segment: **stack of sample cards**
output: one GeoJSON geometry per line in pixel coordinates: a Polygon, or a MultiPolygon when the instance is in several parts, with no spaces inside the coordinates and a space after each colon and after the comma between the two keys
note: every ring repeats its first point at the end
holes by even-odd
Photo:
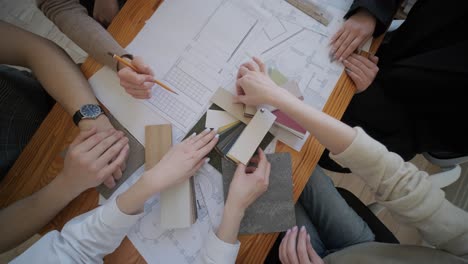
{"type": "MultiPolygon", "coordinates": [[[[219,124],[214,126],[212,122],[212,117],[208,117],[208,112],[220,116],[228,113],[219,106],[213,103],[208,110],[187,134],[186,137],[194,133],[200,133],[207,128],[217,128],[220,135],[218,143],[216,147],[206,156],[210,158],[209,163],[217,170],[222,173],[222,159],[228,159],[227,156],[229,144],[227,143],[234,143],[237,141],[233,141],[235,135],[237,139],[241,136],[236,129],[241,129],[238,127],[243,127],[242,132],[248,126],[243,122],[237,122],[230,127],[226,125],[223,130],[219,124]],[[229,134],[230,138],[226,139],[229,134]]],[[[265,149],[271,142],[275,138],[272,134],[268,132],[262,138],[261,143],[254,148],[260,148],[265,149]]],[[[238,106],[242,107],[241,105],[238,106]]]]}
{"type": "Polygon", "coordinates": [[[240,163],[247,165],[250,159],[254,154],[257,148],[274,123],[276,116],[266,109],[260,109],[257,112],[247,125],[236,119],[227,112],[217,111],[208,110],[206,117],[206,125],[209,129],[215,119],[222,128],[217,130],[220,134],[220,138],[215,148],[219,153],[220,155],[225,156],[236,163],[240,163]],[[224,117],[223,115],[228,115],[224,117]]]}
{"type": "Polygon", "coordinates": [[[247,126],[243,123],[239,122],[233,126],[225,130],[220,132],[218,130],[219,136],[219,140],[215,148],[216,152],[217,150],[220,155],[226,156],[234,144],[240,136],[242,132],[245,128],[247,126]]]}

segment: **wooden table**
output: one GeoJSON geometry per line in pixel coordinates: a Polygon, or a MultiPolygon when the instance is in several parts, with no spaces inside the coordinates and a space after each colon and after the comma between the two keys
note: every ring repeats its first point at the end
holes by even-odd
{"type": "MultiPolygon", "coordinates": [[[[73,123],[71,118],[60,105],[56,104],[33,137],[3,181],[0,186],[0,209],[31,194],[48,184],[61,170],[63,166],[63,158],[61,154],[66,147],[79,132],[73,123]]],[[[129,44],[160,4],[161,0],[128,0],[111,25],[108,30],[123,47],[129,44]]],[[[309,138],[300,153],[279,142],[276,152],[291,152],[293,166],[294,198],[296,202],[311,173],[315,167],[324,149],[313,136],[309,138]]],[[[237,263],[262,263],[279,234],[272,234],[250,235],[240,236],[241,246],[237,263]]],[[[98,192],[94,189],[90,189],[76,198],[65,208],[46,226],[39,232],[43,234],[55,229],[61,229],[65,223],[74,217],[95,208],[98,204],[98,192]]],[[[344,73],[339,80],[323,111],[336,118],[340,119],[353,95],[355,90],[354,84],[344,73]]],[[[146,263],[134,247],[127,237],[115,252],[105,257],[105,263],[146,263]]],[[[98,70],[101,66],[89,57],[81,68],[87,79],[98,70]]],[[[375,51],[381,41],[374,41],[371,50],[375,51]]]]}

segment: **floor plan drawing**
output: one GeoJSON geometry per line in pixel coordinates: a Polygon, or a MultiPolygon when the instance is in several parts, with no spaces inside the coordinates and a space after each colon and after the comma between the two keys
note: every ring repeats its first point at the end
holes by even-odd
{"type": "MultiPolygon", "coordinates": [[[[178,95],[171,94],[161,89],[154,89],[152,98],[144,103],[168,120],[184,133],[188,132],[189,128],[193,125],[208,107],[209,100],[213,94],[222,84],[226,78],[232,78],[232,75],[226,75],[226,69],[233,69],[238,64],[239,57],[244,58],[244,46],[248,46],[265,24],[266,12],[261,10],[256,4],[249,1],[217,0],[205,0],[209,5],[208,9],[204,4],[197,4],[188,16],[188,21],[194,20],[189,24],[180,24],[181,30],[177,30],[177,24],[172,28],[172,32],[183,32],[188,26],[195,34],[183,36],[187,42],[179,47],[167,46],[156,51],[158,59],[150,59],[148,63],[156,68],[156,72],[162,75],[162,80],[180,94],[178,95]],[[158,71],[158,64],[165,63],[170,66],[158,71]],[[173,54],[169,60],[160,60],[169,54],[173,54]]],[[[139,43],[155,43],[159,41],[153,36],[168,34],[167,29],[160,28],[157,32],[142,31],[140,38],[131,43],[127,49],[136,54],[143,48],[139,43]]],[[[164,17],[153,16],[147,23],[146,28],[163,23],[164,17]]],[[[188,1],[175,0],[181,5],[194,5],[188,1]]],[[[161,8],[165,9],[164,2],[161,8]]]]}

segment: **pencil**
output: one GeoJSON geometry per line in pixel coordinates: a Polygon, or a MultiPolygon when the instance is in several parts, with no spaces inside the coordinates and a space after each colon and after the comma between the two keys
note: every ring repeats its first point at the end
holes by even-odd
{"type": "MultiPolygon", "coordinates": [[[[111,56],[118,61],[134,70],[135,72],[139,73],[138,69],[133,65],[116,54],[108,53],[111,56]]],[[[178,93],[173,90],[163,83],[156,79],[153,79],[152,81],[168,91],[178,95],[178,93]]]]}

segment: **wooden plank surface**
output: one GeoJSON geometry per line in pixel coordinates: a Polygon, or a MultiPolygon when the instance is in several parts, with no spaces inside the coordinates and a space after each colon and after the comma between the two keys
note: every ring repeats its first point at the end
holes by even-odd
{"type": "Polygon", "coordinates": [[[145,169],[146,171],[154,167],[170,149],[172,145],[172,126],[169,124],[163,124],[161,125],[153,125],[145,127],[145,145],[146,143],[145,152],[145,169]]]}
{"type": "MultiPolygon", "coordinates": [[[[79,131],[74,125],[71,119],[61,106],[56,104],[51,111],[0,185],[0,208],[5,207],[12,203],[33,193],[48,184],[63,168],[63,152],[79,131]]],[[[122,46],[126,46],[134,37],[144,25],[145,21],[150,17],[160,4],[161,0],[128,0],[111,25],[108,30],[122,46]]],[[[301,152],[296,152],[287,146],[279,142],[277,148],[278,153],[287,151],[291,153],[293,164],[294,199],[297,200],[318,160],[323,151],[323,147],[314,138],[310,137],[301,152]]],[[[240,236],[241,246],[237,263],[262,263],[278,235],[279,234],[264,234],[258,235],[240,236]]],[[[41,234],[56,229],[60,230],[67,221],[76,216],[95,208],[98,202],[98,192],[94,189],[90,189],[76,198],[65,208],[46,226],[41,230],[41,234]]],[[[324,109],[325,112],[338,119],[342,116],[355,91],[353,83],[344,73],[339,80],[324,109]]],[[[115,252],[105,257],[105,263],[146,263],[128,239],[126,238],[115,252]]],[[[82,71],[88,78],[98,70],[101,66],[89,57],[82,67],[82,71]]],[[[375,51],[381,40],[374,42],[371,50],[375,51]]]]}

